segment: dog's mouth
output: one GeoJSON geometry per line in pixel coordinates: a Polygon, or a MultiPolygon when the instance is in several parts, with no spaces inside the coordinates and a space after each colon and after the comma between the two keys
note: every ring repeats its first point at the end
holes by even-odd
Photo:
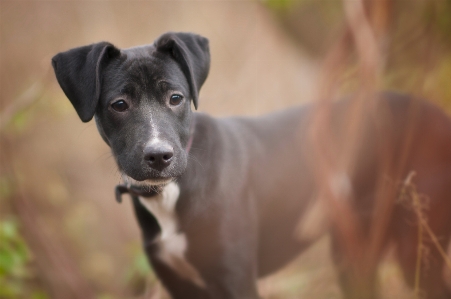
{"type": "Polygon", "coordinates": [[[122,176],[124,183],[123,185],[117,185],[115,189],[115,196],[118,203],[122,203],[122,194],[129,193],[133,197],[141,196],[142,197],[152,197],[162,192],[164,187],[168,184],[174,180],[172,178],[166,179],[149,179],[141,181],[134,180],[134,179],[122,173],[122,176]]]}
{"type": "Polygon", "coordinates": [[[127,175],[123,173],[122,174],[122,178],[126,186],[132,186],[140,188],[148,188],[163,187],[173,181],[173,178],[161,178],[147,179],[140,181],[134,179],[127,175]]]}

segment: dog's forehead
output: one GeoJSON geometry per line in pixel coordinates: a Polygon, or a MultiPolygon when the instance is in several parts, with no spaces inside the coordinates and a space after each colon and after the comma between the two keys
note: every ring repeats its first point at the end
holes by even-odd
{"type": "Polygon", "coordinates": [[[109,66],[108,71],[109,75],[104,80],[105,87],[106,92],[114,97],[116,93],[121,93],[126,90],[133,90],[141,92],[152,92],[170,87],[171,86],[184,91],[189,89],[186,78],[177,62],[167,53],[162,53],[156,50],[153,45],[147,45],[121,50],[122,58],[116,65],[109,66]],[[170,85],[162,85],[161,82],[168,83],[170,85]]]}
{"type": "Polygon", "coordinates": [[[155,80],[161,80],[168,79],[172,77],[178,77],[183,76],[183,73],[178,65],[172,57],[168,53],[164,53],[157,51],[154,45],[145,45],[122,50],[122,52],[126,57],[124,65],[131,76],[132,75],[139,76],[149,78],[149,77],[155,80]]]}

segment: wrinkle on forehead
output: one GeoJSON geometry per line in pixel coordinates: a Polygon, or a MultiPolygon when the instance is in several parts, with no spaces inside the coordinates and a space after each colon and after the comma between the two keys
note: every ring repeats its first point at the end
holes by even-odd
{"type": "Polygon", "coordinates": [[[190,94],[189,86],[186,78],[178,63],[165,53],[157,52],[154,46],[142,46],[129,49],[122,50],[123,60],[118,64],[113,65],[106,70],[109,74],[106,78],[103,91],[105,100],[111,100],[112,98],[119,97],[123,95],[128,96],[139,101],[144,98],[154,98],[159,99],[169,92],[181,92],[183,96],[188,98],[190,94]]]}
{"type": "Polygon", "coordinates": [[[127,59],[124,64],[124,68],[129,77],[127,81],[142,87],[147,90],[150,88],[165,91],[169,89],[180,88],[182,87],[179,81],[184,80],[184,75],[176,63],[169,59],[160,58],[153,55],[151,56],[148,55],[144,57],[138,57],[127,59]]]}

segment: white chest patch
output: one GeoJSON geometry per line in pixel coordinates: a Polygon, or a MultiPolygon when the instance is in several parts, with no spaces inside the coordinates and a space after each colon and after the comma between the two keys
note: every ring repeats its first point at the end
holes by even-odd
{"type": "Polygon", "coordinates": [[[167,264],[183,278],[193,282],[200,287],[205,287],[205,283],[196,269],[186,260],[185,255],[188,246],[186,236],[178,231],[178,221],[175,209],[176,204],[180,194],[180,189],[176,183],[172,182],[163,188],[162,192],[154,197],[150,198],[139,198],[141,203],[156,219],[160,227],[161,231],[157,241],[159,248],[159,256],[161,260],[167,264]]]}

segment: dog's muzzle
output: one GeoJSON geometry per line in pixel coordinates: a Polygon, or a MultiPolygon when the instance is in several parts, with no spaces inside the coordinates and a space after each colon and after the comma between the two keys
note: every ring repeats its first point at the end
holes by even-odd
{"type": "MultiPolygon", "coordinates": [[[[128,184],[128,185],[120,184],[115,187],[115,197],[117,202],[120,203],[122,202],[122,194],[127,193],[133,197],[137,197],[141,196],[142,197],[149,198],[161,193],[164,186],[163,185],[147,186],[140,186],[128,184]]],[[[158,151],[153,149],[148,149],[149,153],[146,158],[150,161],[152,156],[156,160],[155,156],[156,156],[155,152],[158,152],[158,159],[162,160],[169,159],[164,155],[169,155],[162,150],[158,149],[158,151]]],[[[185,149],[188,154],[190,152],[193,140],[193,133],[194,125],[192,124],[190,129],[191,133],[185,149]]],[[[170,160],[171,159],[173,153],[171,148],[170,160]]],[[[165,164],[160,161],[159,163],[165,164]]]]}

